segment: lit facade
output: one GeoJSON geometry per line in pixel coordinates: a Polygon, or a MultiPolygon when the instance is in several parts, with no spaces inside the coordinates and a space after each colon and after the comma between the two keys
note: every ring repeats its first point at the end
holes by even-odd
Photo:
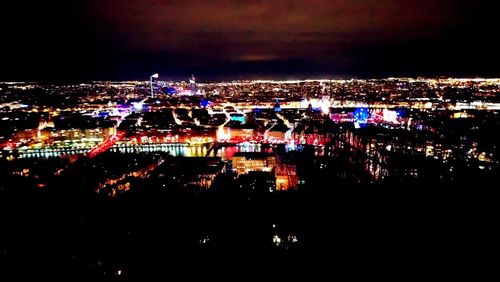
{"type": "Polygon", "coordinates": [[[279,190],[288,190],[297,186],[299,182],[299,178],[298,178],[296,170],[296,166],[292,165],[286,165],[280,164],[282,165],[277,165],[275,170],[276,180],[276,189],[279,190]]]}
{"type": "Polygon", "coordinates": [[[245,174],[249,172],[254,171],[271,172],[275,167],[276,163],[276,159],[273,155],[261,153],[237,153],[232,157],[233,170],[235,170],[238,175],[245,174]]]}

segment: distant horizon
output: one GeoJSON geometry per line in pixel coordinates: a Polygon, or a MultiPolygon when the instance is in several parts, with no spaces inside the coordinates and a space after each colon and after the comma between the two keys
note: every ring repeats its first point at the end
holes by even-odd
{"type": "MultiPolygon", "coordinates": [[[[444,79],[467,80],[475,80],[479,81],[484,80],[500,80],[500,76],[451,76],[443,75],[423,76],[383,76],[363,77],[351,76],[330,78],[328,77],[305,77],[297,78],[293,77],[287,78],[281,78],[277,77],[275,78],[263,76],[261,77],[244,78],[244,77],[232,79],[203,79],[199,80],[195,74],[197,84],[198,83],[213,83],[222,82],[245,81],[279,82],[302,81],[334,81],[357,80],[377,80],[400,79],[444,79]]],[[[13,80],[0,80],[0,84],[32,83],[47,83],[58,84],[85,83],[108,82],[149,82],[149,79],[84,79],[62,80],[13,80]]],[[[167,82],[189,82],[189,76],[185,76],[185,80],[181,78],[163,79],[162,78],[160,73],[160,78],[156,81],[167,82]]]]}

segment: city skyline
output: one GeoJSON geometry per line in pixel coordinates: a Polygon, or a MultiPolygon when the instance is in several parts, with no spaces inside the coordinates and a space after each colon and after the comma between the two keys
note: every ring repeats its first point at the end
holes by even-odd
{"type": "Polygon", "coordinates": [[[467,270],[479,281],[493,261],[486,253],[494,251],[500,176],[500,62],[496,41],[498,29],[496,4],[482,0],[275,0],[98,0],[42,1],[5,1],[0,9],[0,224],[0,281],[134,281],[185,280],[199,274],[204,280],[229,274],[233,280],[242,280],[249,274],[274,279],[273,272],[283,279],[303,271],[312,282],[325,271],[326,277],[335,278],[338,267],[351,276],[360,273],[387,278],[391,275],[450,277],[453,273],[445,264],[455,267],[462,279],[467,270]]]}

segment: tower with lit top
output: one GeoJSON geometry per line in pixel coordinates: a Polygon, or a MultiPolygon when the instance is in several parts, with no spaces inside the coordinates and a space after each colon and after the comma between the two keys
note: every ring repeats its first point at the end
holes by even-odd
{"type": "Polygon", "coordinates": [[[154,92],[153,83],[153,79],[157,80],[159,77],[159,75],[160,74],[156,73],[150,76],[150,86],[151,98],[154,98],[154,92]]]}
{"type": "Polygon", "coordinates": [[[195,95],[196,93],[196,84],[195,77],[196,76],[192,75],[189,81],[190,88],[191,94],[191,95],[195,95]]]}

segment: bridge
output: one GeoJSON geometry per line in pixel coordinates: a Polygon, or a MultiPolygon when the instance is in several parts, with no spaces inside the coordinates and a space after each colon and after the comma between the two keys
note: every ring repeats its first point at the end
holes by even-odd
{"type": "Polygon", "coordinates": [[[126,134],[123,132],[119,132],[105,139],[95,147],[90,150],[88,154],[89,158],[93,158],[111,148],[116,142],[122,138],[126,134]]]}

